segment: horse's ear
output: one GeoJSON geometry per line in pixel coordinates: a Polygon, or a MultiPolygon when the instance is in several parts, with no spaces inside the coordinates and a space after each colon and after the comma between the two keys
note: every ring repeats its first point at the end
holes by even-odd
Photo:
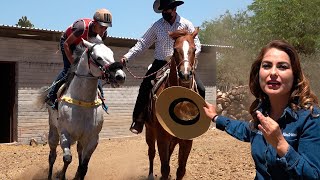
{"type": "Polygon", "coordinates": [[[196,27],[193,33],[192,32],[192,37],[195,38],[195,37],[198,33],[200,29],[198,28],[200,27],[196,27]]]}
{"type": "Polygon", "coordinates": [[[90,49],[94,44],[89,42],[82,38],[82,41],[85,46],[90,49]]]}

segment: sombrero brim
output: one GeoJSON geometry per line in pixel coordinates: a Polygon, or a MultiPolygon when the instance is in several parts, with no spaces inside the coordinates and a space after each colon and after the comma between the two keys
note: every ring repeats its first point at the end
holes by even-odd
{"type": "MultiPolygon", "coordinates": [[[[185,3],[182,1],[175,1],[171,3],[168,5],[168,6],[172,8],[179,6],[185,3]]],[[[159,5],[158,10],[162,10],[161,11],[166,8],[161,6],[160,6],[159,5]]],[[[160,1],[159,2],[160,4],[160,1]]]]}
{"type": "Polygon", "coordinates": [[[162,13],[162,10],[157,9],[160,7],[160,0],[155,0],[153,4],[153,9],[155,13],[162,13]]]}
{"type": "Polygon", "coordinates": [[[201,135],[206,132],[209,128],[211,120],[205,113],[203,108],[205,105],[205,100],[198,94],[190,89],[179,86],[173,86],[168,88],[161,92],[156,101],[155,107],[156,109],[156,115],[159,122],[164,129],[170,134],[181,139],[192,139],[197,137],[201,135]],[[176,120],[177,118],[172,115],[172,105],[180,100],[189,101],[196,105],[199,113],[197,117],[192,120],[188,121],[184,121],[176,120]]]}

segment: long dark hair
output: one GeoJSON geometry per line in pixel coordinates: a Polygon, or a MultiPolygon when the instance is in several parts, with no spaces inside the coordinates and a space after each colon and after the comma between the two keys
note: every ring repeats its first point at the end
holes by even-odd
{"type": "Polygon", "coordinates": [[[249,85],[251,93],[255,96],[256,100],[251,104],[249,111],[253,118],[252,125],[255,129],[260,120],[257,119],[255,111],[262,105],[269,105],[269,99],[267,95],[262,90],[259,83],[259,72],[262,60],[265,54],[269,49],[274,48],[285,52],[289,56],[292,68],[294,78],[288,105],[295,111],[302,108],[305,109],[309,109],[313,115],[314,105],[318,105],[318,100],[315,94],[311,91],[308,79],[305,77],[301,67],[299,55],[298,54],[294,47],[284,40],[273,40],[264,47],[261,50],[255,61],[253,63],[251,67],[249,85]]]}

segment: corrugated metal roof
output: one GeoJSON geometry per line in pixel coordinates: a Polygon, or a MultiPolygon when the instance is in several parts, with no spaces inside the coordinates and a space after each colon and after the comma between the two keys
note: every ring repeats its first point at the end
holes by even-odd
{"type": "MultiPolygon", "coordinates": [[[[3,37],[23,38],[30,39],[42,40],[55,41],[59,41],[60,38],[63,31],[47,29],[37,28],[24,27],[9,25],[0,24],[0,36],[3,37]]],[[[108,36],[106,42],[107,45],[117,46],[124,47],[131,47],[135,44],[138,39],[134,38],[124,37],[108,36]]],[[[215,48],[233,48],[233,46],[216,45],[202,44],[202,47],[206,49],[215,48]]]]}

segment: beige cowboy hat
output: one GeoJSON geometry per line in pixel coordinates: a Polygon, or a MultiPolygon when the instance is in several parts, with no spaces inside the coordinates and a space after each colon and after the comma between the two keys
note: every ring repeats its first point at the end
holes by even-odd
{"type": "Polygon", "coordinates": [[[160,94],[156,101],[155,108],[156,106],[156,115],[160,124],[166,131],[172,135],[181,139],[192,139],[197,137],[201,135],[206,132],[209,128],[211,120],[205,113],[203,108],[205,105],[205,100],[198,94],[190,89],[179,86],[173,86],[168,88],[167,88],[162,92],[160,94]]]}

